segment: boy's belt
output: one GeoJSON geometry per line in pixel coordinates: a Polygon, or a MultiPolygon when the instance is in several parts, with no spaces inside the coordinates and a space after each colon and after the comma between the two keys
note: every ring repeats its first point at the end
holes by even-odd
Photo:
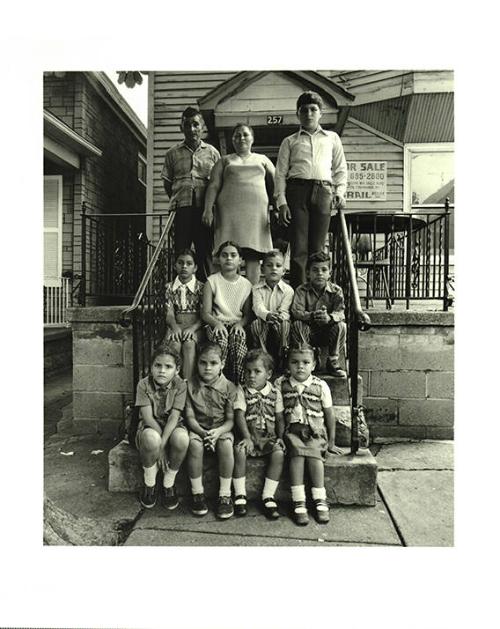
{"type": "Polygon", "coordinates": [[[332,182],[331,182],[327,180],[307,179],[297,178],[289,178],[288,180],[287,178],[287,183],[293,183],[297,185],[302,185],[302,186],[314,184],[321,185],[327,185],[332,186],[332,182]]]}

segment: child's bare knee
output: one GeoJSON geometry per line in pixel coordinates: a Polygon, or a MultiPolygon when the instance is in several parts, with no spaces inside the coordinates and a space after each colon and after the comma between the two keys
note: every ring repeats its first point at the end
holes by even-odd
{"type": "Polygon", "coordinates": [[[199,441],[194,439],[191,439],[189,443],[189,454],[193,457],[202,457],[203,453],[203,446],[202,442],[199,441]]]}
{"type": "Polygon", "coordinates": [[[145,428],[141,435],[140,442],[140,450],[144,452],[153,452],[160,448],[161,441],[161,437],[156,431],[151,428],[145,428]]]}
{"type": "Polygon", "coordinates": [[[233,447],[233,445],[230,439],[219,439],[217,442],[216,448],[218,453],[226,456],[232,453],[233,447]]]}
{"type": "Polygon", "coordinates": [[[182,429],[175,429],[170,439],[170,444],[175,450],[180,451],[186,451],[189,445],[189,437],[186,431],[182,429]]]}

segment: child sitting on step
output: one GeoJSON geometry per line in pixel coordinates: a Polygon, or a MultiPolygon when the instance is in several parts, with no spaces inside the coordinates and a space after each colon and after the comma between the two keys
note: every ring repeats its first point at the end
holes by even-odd
{"type": "Polygon", "coordinates": [[[144,484],[140,499],[142,506],[150,509],[156,504],[157,496],[156,478],[160,467],[163,471],[163,488],[162,495],[164,507],[172,511],[179,505],[174,483],[177,473],[187,453],[189,442],[188,433],[181,416],[186,402],[186,383],[179,377],[180,357],[173,347],[161,344],[152,354],[150,374],[138,382],[135,406],[139,407],[140,419],[135,441],[144,471],[144,484]]]}
{"type": "Polygon", "coordinates": [[[291,286],[283,281],[284,270],[284,257],[280,250],[274,249],[264,255],[262,268],[265,278],[252,287],[253,308],[256,318],[250,325],[250,336],[253,347],[259,347],[268,352],[276,359],[276,363],[279,367],[283,367],[283,360],[289,345],[290,323],[290,307],[292,303],[294,292],[291,286]],[[271,345],[273,351],[270,351],[269,345],[271,345]]]}
{"type": "Polygon", "coordinates": [[[237,384],[243,380],[243,361],[247,351],[246,333],[245,328],[249,323],[251,312],[251,296],[252,286],[250,282],[239,274],[240,266],[242,262],[241,252],[239,246],[230,240],[221,244],[215,256],[220,266],[220,272],[210,275],[204,287],[203,298],[202,318],[206,325],[206,332],[208,340],[219,344],[222,349],[222,363],[226,363],[226,373],[231,380],[237,384]]]}
{"type": "Polygon", "coordinates": [[[339,359],[345,348],[346,330],[343,292],[341,288],[330,280],[331,272],[330,256],[323,251],[309,256],[307,263],[307,272],[309,280],[296,289],[291,308],[292,316],[294,320],[291,328],[291,345],[295,347],[305,344],[310,344],[317,348],[328,346],[327,370],[332,376],[346,378],[346,372],[341,368],[339,359]]]}
{"type": "Polygon", "coordinates": [[[288,357],[288,366],[290,375],[284,375],[277,379],[275,384],[280,391],[283,399],[285,424],[284,441],[290,461],[289,469],[293,507],[293,519],[297,525],[307,525],[309,521],[306,505],[304,478],[304,470],[306,462],[311,483],[311,491],[314,504],[316,518],[319,523],[327,523],[330,519],[324,479],[324,462],[327,451],[336,454],[342,454],[342,450],[335,445],[335,419],[333,413],[331,392],[326,382],[312,374],[315,367],[314,349],[310,346],[305,345],[300,347],[291,348],[288,357]]]}
{"type": "Polygon", "coordinates": [[[234,464],[233,447],[234,437],[232,431],[234,420],[234,405],[236,398],[236,387],[222,373],[223,366],[221,346],[214,343],[208,343],[200,348],[197,363],[197,372],[188,383],[188,393],[185,410],[186,423],[189,429],[188,471],[192,492],[192,505],[191,510],[194,515],[203,516],[208,512],[203,483],[203,462],[205,450],[216,452],[220,482],[218,503],[216,513],[220,519],[230,518],[233,514],[233,505],[231,497],[231,482],[234,464]]]}
{"type": "Polygon", "coordinates": [[[270,519],[278,519],[279,513],[274,496],[281,476],[284,461],[283,422],[283,404],[280,392],[270,381],[273,370],[273,361],[271,355],[260,349],[254,349],[247,354],[244,365],[244,384],[239,386],[235,406],[235,425],[242,439],[236,444],[234,453],[235,459],[233,482],[235,496],[234,509],[237,516],[246,516],[246,457],[267,457],[266,475],[262,494],[262,503],[264,514],[270,519]]]}
{"type": "Polygon", "coordinates": [[[177,254],[175,265],[177,276],[173,282],[169,282],[166,287],[166,322],[168,327],[166,336],[167,342],[175,348],[182,356],[182,375],[186,380],[191,377],[195,366],[196,346],[200,341],[203,334],[201,316],[201,312],[203,289],[203,283],[196,279],[195,274],[197,270],[194,251],[185,248],[177,254]]]}

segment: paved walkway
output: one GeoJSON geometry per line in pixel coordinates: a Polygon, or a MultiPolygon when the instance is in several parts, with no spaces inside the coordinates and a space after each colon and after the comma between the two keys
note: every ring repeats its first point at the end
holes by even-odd
{"type": "MultiPolygon", "coordinates": [[[[247,517],[239,519],[235,518],[222,522],[215,519],[213,509],[202,519],[191,516],[184,503],[174,512],[166,512],[159,505],[150,511],[142,510],[135,495],[107,492],[107,451],[117,443],[113,439],[98,436],[68,437],[53,434],[45,439],[45,494],[57,507],[71,516],[57,532],[63,543],[141,546],[305,546],[318,545],[341,546],[453,546],[453,442],[428,441],[378,444],[372,447],[379,466],[377,503],[375,507],[333,507],[330,525],[319,525],[313,521],[306,527],[298,527],[289,519],[285,504],[282,517],[277,522],[268,522],[253,504],[247,517]]],[[[57,399],[67,402],[67,381],[46,388],[46,406],[50,416],[46,420],[52,425],[57,399]]]]}

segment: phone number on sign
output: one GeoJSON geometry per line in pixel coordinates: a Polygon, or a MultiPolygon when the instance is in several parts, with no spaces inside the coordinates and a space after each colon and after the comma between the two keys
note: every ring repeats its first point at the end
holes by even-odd
{"type": "Polygon", "coordinates": [[[386,177],[386,173],[358,172],[349,172],[349,180],[365,181],[374,180],[384,181],[386,177]]]}

